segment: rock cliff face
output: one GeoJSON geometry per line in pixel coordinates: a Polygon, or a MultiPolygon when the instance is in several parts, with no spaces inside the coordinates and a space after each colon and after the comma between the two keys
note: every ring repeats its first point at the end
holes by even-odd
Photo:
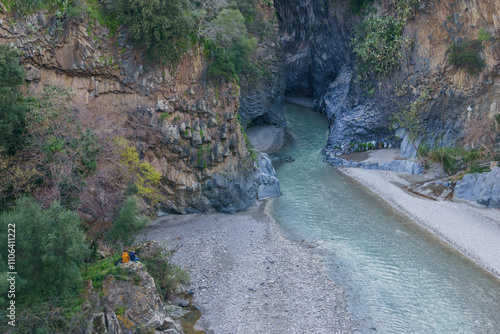
{"type": "MultiPolygon", "coordinates": [[[[286,127],[286,122],[283,111],[283,104],[285,88],[285,82],[284,78],[285,74],[282,64],[282,52],[280,44],[278,42],[278,25],[277,23],[272,26],[272,31],[268,31],[268,36],[259,45],[255,58],[255,60],[262,74],[257,80],[246,80],[244,77],[241,84],[241,95],[239,112],[243,125],[274,125],[280,127],[286,127]]],[[[264,16],[264,19],[274,22],[274,11],[273,7],[265,6],[260,6],[260,10],[264,16]]]]}
{"type": "MultiPolygon", "coordinates": [[[[469,75],[465,70],[449,65],[446,60],[448,47],[454,42],[477,38],[480,27],[498,38],[500,30],[500,3],[493,1],[480,1],[466,0],[456,1],[422,0],[415,16],[406,23],[403,36],[414,39],[411,50],[404,56],[398,68],[388,77],[373,83],[375,88],[371,98],[355,81],[355,62],[350,43],[355,27],[363,18],[352,14],[348,10],[348,1],[318,0],[276,0],[276,7],[280,22],[280,34],[284,49],[284,66],[286,70],[286,93],[292,96],[314,97],[314,108],[327,114],[330,122],[330,135],[327,146],[332,151],[341,152],[352,151],[359,143],[372,143],[374,147],[400,145],[401,142],[390,128],[389,118],[402,104],[407,103],[424,87],[432,88],[432,99],[424,119],[424,125],[429,144],[447,146],[458,143],[464,136],[466,130],[475,119],[491,120],[499,111],[500,90],[498,81],[500,61],[500,44],[497,40],[488,44],[481,53],[487,65],[478,76],[469,75]],[[399,97],[396,93],[396,87],[407,87],[407,97],[399,97]]],[[[377,14],[384,15],[396,11],[392,0],[380,0],[373,3],[377,14]]],[[[407,146],[404,150],[410,156],[413,152],[407,146]]]]}
{"type": "MultiPolygon", "coordinates": [[[[208,211],[214,209],[225,212],[233,212],[249,207],[256,199],[262,172],[247,150],[243,134],[236,116],[239,107],[240,87],[228,83],[216,89],[206,82],[206,63],[201,49],[194,49],[185,55],[176,69],[158,66],[148,66],[142,55],[127,40],[125,30],[119,30],[114,37],[110,36],[109,31],[97,23],[85,20],[68,22],[61,26],[55,17],[42,13],[20,17],[4,11],[0,16],[0,44],[9,44],[19,50],[27,70],[28,89],[38,91],[48,84],[71,88],[75,108],[87,108],[98,114],[103,113],[111,115],[116,126],[124,128],[128,139],[135,143],[142,158],[146,160],[162,174],[163,193],[166,198],[159,209],[169,212],[183,213],[208,211]]],[[[272,104],[279,110],[279,101],[265,100],[272,104]]],[[[250,100],[250,87],[245,102],[250,100]]],[[[276,124],[285,121],[276,117],[276,124]]]]}

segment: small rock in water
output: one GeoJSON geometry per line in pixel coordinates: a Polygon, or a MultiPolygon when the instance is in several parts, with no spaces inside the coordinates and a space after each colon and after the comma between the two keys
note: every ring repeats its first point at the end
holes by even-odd
{"type": "Polygon", "coordinates": [[[173,305],[177,305],[183,307],[188,307],[189,305],[189,301],[185,299],[179,298],[178,298],[173,301],[173,305]]]}
{"type": "Polygon", "coordinates": [[[291,157],[283,157],[282,156],[281,161],[286,162],[288,163],[296,161],[295,160],[295,159],[291,157]]]}

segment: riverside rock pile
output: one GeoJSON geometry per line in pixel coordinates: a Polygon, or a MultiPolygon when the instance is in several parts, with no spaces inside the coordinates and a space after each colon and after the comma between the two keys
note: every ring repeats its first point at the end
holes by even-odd
{"type": "Polygon", "coordinates": [[[489,207],[500,209],[500,167],[494,167],[492,171],[487,173],[467,174],[462,180],[457,182],[455,189],[455,197],[470,200],[489,207]]]}

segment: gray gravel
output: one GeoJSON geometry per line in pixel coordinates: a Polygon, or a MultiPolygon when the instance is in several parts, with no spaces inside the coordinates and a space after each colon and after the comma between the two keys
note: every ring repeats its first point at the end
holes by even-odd
{"type": "Polygon", "coordinates": [[[203,315],[199,323],[210,333],[352,333],[352,321],[346,306],[346,300],[343,294],[326,275],[322,260],[306,247],[288,240],[282,231],[264,210],[266,202],[257,204],[248,211],[231,215],[221,214],[174,216],[167,216],[158,219],[145,230],[144,239],[155,240],[166,244],[169,249],[177,249],[172,261],[190,272],[195,305],[199,307],[203,315]]]}

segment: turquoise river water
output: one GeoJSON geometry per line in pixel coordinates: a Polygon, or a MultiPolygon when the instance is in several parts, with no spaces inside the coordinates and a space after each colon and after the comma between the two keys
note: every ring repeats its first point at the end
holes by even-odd
{"type": "Polygon", "coordinates": [[[281,151],[275,156],[291,156],[297,160],[292,163],[275,162],[283,196],[272,200],[269,207],[271,213],[278,222],[294,238],[316,244],[319,255],[325,259],[331,278],[345,291],[358,333],[500,333],[500,281],[392,209],[388,205],[323,161],[324,156],[320,152],[326,143],[328,132],[328,123],[325,116],[313,112],[307,108],[289,104],[285,107],[290,137],[281,151]]]}

